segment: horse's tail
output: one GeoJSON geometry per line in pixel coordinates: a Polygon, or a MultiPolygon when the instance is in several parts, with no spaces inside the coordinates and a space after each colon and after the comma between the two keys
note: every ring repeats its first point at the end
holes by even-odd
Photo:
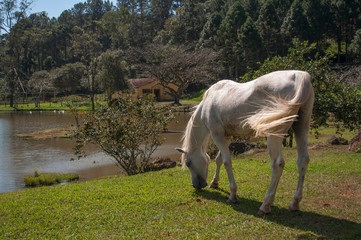
{"type": "Polygon", "coordinates": [[[299,110],[306,101],[311,97],[313,97],[313,88],[311,84],[311,76],[306,72],[295,72],[295,87],[296,91],[292,98],[283,98],[269,94],[266,94],[267,102],[266,106],[262,107],[253,114],[246,118],[243,122],[255,131],[256,137],[274,136],[283,137],[287,135],[287,132],[292,123],[297,120],[299,110]]]}

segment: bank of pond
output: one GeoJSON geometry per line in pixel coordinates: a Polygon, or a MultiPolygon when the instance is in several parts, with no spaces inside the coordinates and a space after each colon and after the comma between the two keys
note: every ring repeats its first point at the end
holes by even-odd
{"type": "MultiPolygon", "coordinates": [[[[111,157],[100,151],[100,149],[92,145],[87,146],[86,150],[87,154],[84,158],[78,159],[74,152],[75,141],[68,137],[67,133],[73,128],[76,123],[73,116],[69,112],[50,111],[42,112],[38,111],[30,113],[23,111],[18,112],[0,111],[0,192],[8,192],[25,188],[24,180],[24,176],[32,176],[35,168],[40,173],[74,173],[78,174],[80,180],[87,180],[97,178],[106,175],[116,175],[122,173],[111,157]]],[[[189,113],[179,113],[175,113],[176,117],[169,125],[168,128],[169,132],[161,134],[165,140],[153,155],[153,159],[157,159],[163,157],[167,157],[174,161],[179,160],[179,155],[174,148],[179,147],[182,136],[182,132],[189,118],[189,113]]]]}

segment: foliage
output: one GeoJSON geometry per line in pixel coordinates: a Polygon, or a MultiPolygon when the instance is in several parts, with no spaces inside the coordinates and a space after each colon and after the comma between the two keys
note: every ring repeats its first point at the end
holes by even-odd
{"type": "Polygon", "coordinates": [[[351,48],[353,56],[354,56],[359,59],[360,59],[361,55],[361,29],[358,29],[355,34],[354,38],[352,40],[350,48],[351,48]]]}
{"type": "Polygon", "coordinates": [[[256,22],[261,36],[262,36],[264,42],[264,46],[266,50],[266,57],[270,57],[282,54],[283,43],[280,31],[281,21],[276,11],[274,1],[266,0],[260,9],[260,13],[256,22]]]}
{"type": "Polygon", "coordinates": [[[107,92],[109,101],[110,101],[111,97],[116,91],[125,90],[129,89],[128,74],[128,68],[127,64],[124,59],[123,51],[119,50],[115,50],[111,51],[109,50],[99,56],[97,60],[99,69],[99,77],[102,88],[107,92]]]}
{"type": "MultiPolygon", "coordinates": [[[[57,18],[50,19],[46,12],[35,13],[27,15],[33,0],[8,0],[0,2],[0,27],[3,32],[0,49],[0,73],[7,83],[6,94],[11,103],[28,89],[21,90],[20,84],[26,86],[27,81],[37,72],[45,70],[51,72],[55,69],[60,69],[67,64],[82,62],[86,67],[85,76],[87,85],[77,85],[74,91],[89,94],[94,108],[94,95],[105,89],[99,89],[97,58],[108,50],[126,51],[130,48],[141,49],[139,57],[145,52],[151,43],[160,43],[164,45],[197,47],[199,49],[211,48],[219,54],[218,62],[223,65],[225,69],[219,69],[219,78],[235,79],[247,72],[248,67],[255,70],[258,62],[262,62],[265,57],[285,56],[294,37],[317,44],[318,51],[325,42],[332,43],[338,62],[357,62],[359,54],[357,48],[358,31],[361,27],[361,2],[340,0],[327,1],[297,0],[249,0],[237,1],[215,0],[146,0],[118,1],[114,5],[112,1],[98,0],[89,0],[75,4],[71,9],[66,10],[57,18]]],[[[151,77],[147,71],[138,68],[131,71],[131,77],[151,77]]],[[[68,89],[61,89],[59,93],[67,93],[68,89]]]]}
{"type": "Polygon", "coordinates": [[[39,100],[41,96],[45,91],[54,90],[53,83],[51,82],[50,73],[47,71],[43,70],[41,71],[35,72],[30,79],[28,83],[28,87],[34,91],[34,92],[38,92],[38,98],[39,100]]]}
{"type": "Polygon", "coordinates": [[[255,69],[258,67],[258,62],[264,59],[265,55],[265,51],[262,38],[259,33],[254,22],[253,22],[252,18],[248,17],[238,33],[239,42],[237,47],[240,55],[242,55],[244,63],[242,64],[244,68],[248,68],[255,69]]]}
{"type": "Polygon", "coordinates": [[[128,25],[130,21],[130,13],[125,9],[123,8],[116,12],[111,11],[104,14],[100,21],[101,26],[102,30],[102,35],[104,35],[104,38],[108,38],[109,44],[112,49],[122,49],[126,48],[129,44],[129,30],[128,25]]]}
{"type": "Polygon", "coordinates": [[[210,49],[199,49],[195,50],[184,45],[180,46],[175,46],[159,44],[153,44],[144,49],[134,49],[131,53],[131,61],[139,68],[155,79],[159,80],[161,85],[165,88],[170,95],[174,97],[175,104],[179,104],[179,101],[185,90],[191,83],[209,83],[216,78],[219,67],[216,61],[218,56],[216,52],[210,49]],[[173,89],[172,84],[176,85],[178,89],[173,89]]]}
{"type": "Polygon", "coordinates": [[[5,0],[0,2],[0,12],[1,16],[0,21],[0,30],[5,32],[8,33],[17,22],[26,17],[26,14],[29,10],[32,3],[32,0],[22,0],[18,2],[18,0],[5,0]]]}
{"type": "Polygon", "coordinates": [[[292,5],[281,27],[281,32],[287,39],[297,38],[303,41],[310,39],[308,35],[311,29],[310,28],[309,23],[302,7],[302,2],[304,1],[299,0],[295,0],[292,5]]]}
{"type": "Polygon", "coordinates": [[[229,66],[228,71],[229,75],[238,77],[241,70],[241,65],[244,60],[239,47],[240,43],[239,44],[238,34],[241,30],[242,25],[246,22],[246,13],[240,2],[236,0],[232,5],[227,12],[225,17],[221,24],[217,33],[217,46],[216,48],[220,53],[224,61],[224,65],[229,66]],[[230,63],[233,62],[233,64],[230,63]]]}
{"type": "Polygon", "coordinates": [[[169,18],[165,20],[163,26],[158,26],[161,30],[156,33],[156,38],[157,42],[164,44],[179,45],[192,44],[198,41],[200,37],[200,34],[206,21],[205,13],[204,8],[204,1],[184,0],[182,6],[178,7],[174,12],[170,14],[169,18]]]}
{"type": "MultiPolygon", "coordinates": [[[[343,126],[351,130],[358,129],[361,125],[361,91],[357,88],[343,85],[334,79],[334,74],[331,69],[329,63],[332,56],[327,53],[323,56],[314,53],[316,52],[316,46],[313,44],[310,45],[306,42],[301,43],[295,39],[293,48],[290,48],[289,54],[284,57],[280,57],[278,56],[271,59],[267,59],[261,66],[259,70],[249,72],[242,77],[240,81],[248,81],[256,78],[270,72],[278,70],[289,70],[293,69],[306,71],[310,73],[312,77],[312,82],[315,92],[315,100],[313,112],[313,127],[318,127],[322,125],[326,125],[331,116],[330,113],[337,122],[342,122],[343,126]]],[[[338,129],[342,128],[338,125],[338,129]]]]}
{"type": "Polygon", "coordinates": [[[85,144],[92,143],[97,145],[107,154],[113,157],[120,168],[125,171],[128,175],[132,175],[143,172],[148,164],[152,154],[162,142],[160,135],[162,131],[166,128],[167,123],[174,117],[171,111],[165,106],[160,107],[155,105],[152,99],[142,99],[132,100],[128,97],[115,102],[109,107],[103,106],[99,109],[93,112],[82,113],[80,117],[82,121],[82,125],[74,132],[74,138],[77,140],[76,153],[80,153],[85,144]]]}
{"type": "Polygon", "coordinates": [[[59,91],[63,91],[69,93],[75,93],[77,88],[81,85],[81,80],[84,76],[85,71],[85,67],[82,63],[78,62],[76,63],[70,63],[63,66],[52,71],[51,76],[55,89],[56,87],[59,91]]]}
{"type": "MultiPolygon", "coordinates": [[[[297,165],[295,149],[283,149],[286,164],[271,214],[264,216],[257,215],[257,211],[263,200],[270,178],[270,168],[269,157],[266,151],[247,155],[242,155],[232,161],[236,182],[239,187],[239,204],[226,204],[229,189],[226,171],[222,167],[220,177],[220,189],[195,190],[190,183],[189,172],[176,168],[131,176],[116,176],[90,181],[84,181],[59,186],[35,188],[0,194],[0,237],[6,239],[35,239],[39,238],[54,239],[92,239],[96,238],[109,239],[280,239],[359,239],[361,232],[361,207],[359,203],[361,160],[359,154],[345,152],[345,146],[322,146],[310,149],[311,160],[305,182],[304,198],[301,203],[301,212],[288,212],[287,207],[294,194],[298,178],[297,165]]],[[[210,165],[210,174],[216,169],[213,161],[210,165]]],[[[319,146],[320,141],[312,138],[315,147],[319,146]]],[[[322,139],[326,139],[325,132],[321,131],[322,139]]]]}

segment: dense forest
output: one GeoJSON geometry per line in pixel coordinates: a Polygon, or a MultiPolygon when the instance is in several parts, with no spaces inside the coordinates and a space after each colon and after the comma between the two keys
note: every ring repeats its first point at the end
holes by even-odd
{"type": "MultiPolygon", "coordinates": [[[[197,65],[204,60],[212,66],[214,79],[224,78],[237,79],[250,70],[258,68],[260,62],[273,57],[286,55],[295,38],[315,44],[317,51],[321,54],[327,51],[335,52],[334,62],[358,63],[361,53],[361,1],[335,0],[180,0],[118,0],[116,4],[106,0],[88,0],[74,5],[71,9],[63,11],[59,17],[50,19],[45,11],[28,15],[32,0],[6,0],[0,2],[1,41],[0,46],[0,69],[1,99],[13,103],[16,98],[40,97],[46,93],[51,96],[78,93],[90,94],[92,99],[95,93],[127,88],[126,78],[137,77],[155,77],[150,70],[165,62],[169,72],[173,63],[183,69],[190,65],[197,65]],[[187,58],[189,64],[184,67],[180,61],[187,58]],[[199,61],[190,63],[194,58],[199,61]]],[[[193,86],[190,81],[182,84],[193,86]]],[[[176,78],[174,73],[167,78],[176,78]]]]}

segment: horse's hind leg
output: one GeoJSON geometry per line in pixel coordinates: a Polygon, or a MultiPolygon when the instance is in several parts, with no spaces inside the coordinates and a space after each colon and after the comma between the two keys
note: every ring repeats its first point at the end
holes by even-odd
{"type": "Polygon", "coordinates": [[[285,164],[282,154],[282,138],[273,136],[269,136],[267,139],[268,152],[270,156],[271,160],[272,175],[271,182],[266,195],[264,201],[259,210],[259,214],[266,214],[270,213],[270,206],[273,204],[278,184],[284,168],[285,164]]]}
{"type": "Polygon", "coordinates": [[[221,153],[219,150],[218,153],[216,157],[216,169],[212,182],[211,180],[210,188],[218,188],[218,186],[220,170],[221,167],[223,162],[222,163],[222,158],[221,153]]]}
{"type": "Polygon", "coordinates": [[[295,132],[295,137],[297,146],[297,150],[298,156],[297,161],[299,176],[297,188],[296,192],[294,196],[294,200],[292,202],[289,207],[289,210],[294,211],[298,211],[299,209],[299,204],[302,199],[303,193],[303,186],[309,160],[309,156],[307,146],[307,141],[309,126],[308,128],[307,122],[302,124],[303,123],[299,123],[303,120],[301,118],[300,121],[296,124],[294,128],[295,132]]]}

